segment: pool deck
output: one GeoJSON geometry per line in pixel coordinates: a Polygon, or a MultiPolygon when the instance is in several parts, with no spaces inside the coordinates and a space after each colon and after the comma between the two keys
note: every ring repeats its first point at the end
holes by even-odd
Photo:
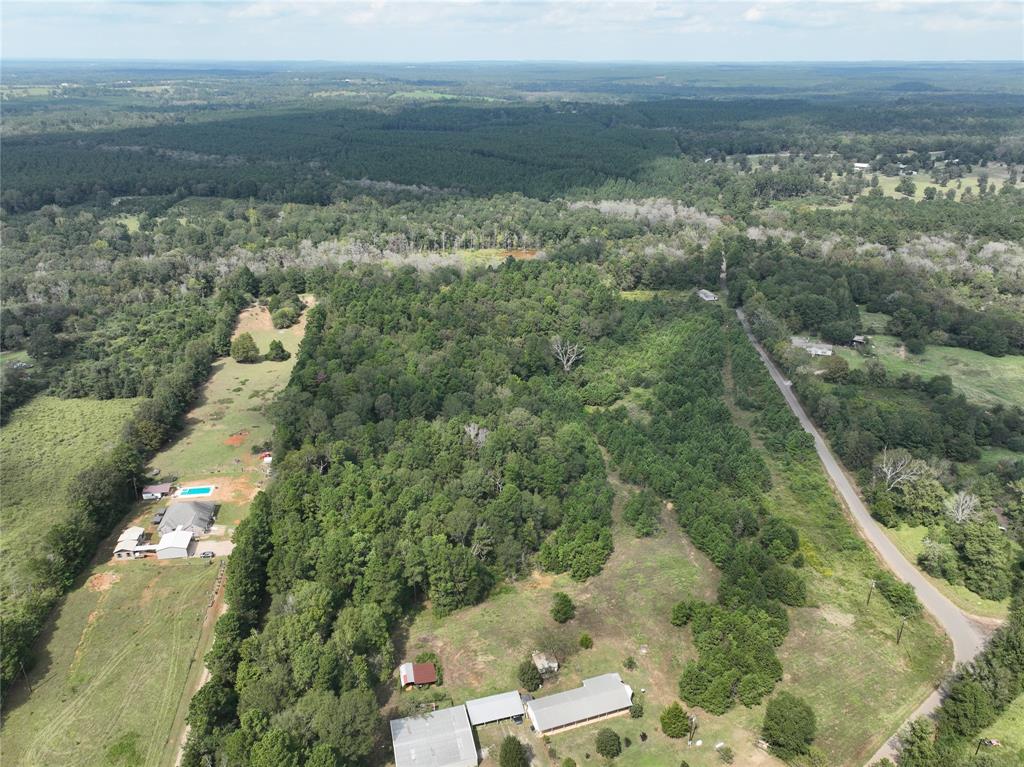
{"type": "Polygon", "coordinates": [[[175,495],[176,498],[188,498],[207,497],[213,494],[217,486],[198,486],[196,487],[192,487],[180,488],[175,495]]]}

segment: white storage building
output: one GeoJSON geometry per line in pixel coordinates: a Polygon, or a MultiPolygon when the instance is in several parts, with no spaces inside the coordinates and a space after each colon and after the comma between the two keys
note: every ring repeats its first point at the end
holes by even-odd
{"type": "Polygon", "coordinates": [[[435,711],[424,715],[392,720],[390,724],[396,767],[477,767],[478,761],[476,746],[466,707],[460,705],[435,711]]]}

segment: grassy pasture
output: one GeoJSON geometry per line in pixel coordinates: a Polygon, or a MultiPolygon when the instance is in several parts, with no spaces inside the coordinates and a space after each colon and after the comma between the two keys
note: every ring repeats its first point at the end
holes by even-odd
{"type": "MultiPolygon", "coordinates": [[[[956,347],[929,345],[922,355],[906,354],[900,339],[887,335],[876,335],[871,338],[876,358],[893,374],[912,373],[926,378],[944,374],[950,376],[955,387],[966,395],[968,400],[983,404],[1020,405],[1024,400],[1024,357],[1018,356],[992,357],[977,351],[956,347]]],[[[869,358],[852,349],[836,347],[838,353],[853,367],[861,367],[869,358]]]]}
{"type": "Polygon", "coordinates": [[[41,395],[18,409],[7,424],[0,429],[0,523],[3,533],[0,537],[0,583],[4,591],[21,583],[23,566],[37,551],[44,532],[65,513],[68,497],[75,475],[89,464],[96,454],[113,446],[119,437],[122,426],[141,399],[106,400],[80,399],[64,400],[41,395]]]}
{"type": "Polygon", "coordinates": [[[86,584],[71,593],[60,608],[46,641],[46,649],[31,676],[32,692],[20,685],[6,703],[2,735],[5,763],[27,767],[104,767],[111,765],[155,767],[167,763],[166,752],[172,738],[172,725],[194,654],[218,568],[198,560],[160,562],[148,560],[96,566],[86,584]]]}
{"type": "Polygon", "coordinates": [[[304,320],[290,328],[277,330],[272,327],[266,307],[252,307],[242,313],[235,333],[250,332],[260,351],[265,354],[271,340],[278,339],[293,357],[281,362],[262,361],[252,364],[241,364],[228,357],[219,359],[196,404],[186,417],[186,427],[178,439],[153,458],[150,465],[154,472],[165,477],[178,477],[182,483],[193,484],[211,483],[217,486],[213,499],[220,504],[219,522],[232,527],[245,515],[249,502],[266,480],[265,468],[251,450],[252,446],[268,442],[272,436],[272,425],[265,412],[266,407],[287,384],[305,326],[304,320]]]}
{"type": "MultiPolygon", "coordinates": [[[[983,598],[962,585],[954,585],[943,579],[934,578],[922,572],[923,576],[929,580],[933,585],[960,608],[974,615],[988,618],[1005,619],[1009,609],[1009,598],[998,601],[983,598]]],[[[902,526],[896,529],[884,529],[887,535],[910,562],[917,562],[917,556],[924,550],[924,540],[927,535],[927,526],[902,526]]]]}
{"type": "MultiPolygon", "coordinates": [[[[773,487],[766,498],[771,512],[799,529],[808,589],[808,607],[790,610],[791,629],[779,653],[785,676],[778,689],[788,690],[806,699],[815,711],[818,723],[817,743],[836,765],[862,765],[932,691],[952,664],[951,644],[936,625],[926,618],[908,622],[900,646],[894,642],[900,619],[881,598],[865,604],[870,581],[879,565],[838,503],[819,464],[786,464],[765,450],[762,454],[773,474],[773,487]]],[[[734,409],[738,423],[751,427],[750,415],[734,409]]]]}
{"type": "MultiPolygon", "coordinates": [[[[664,513],[663,530],[656,538],[637,539],[630,528],[618,521],[623,504],[634,490],[611,477],[616,489],[614,537],[616,550],[600,575],[584,583],[573,582],[567,575],[538,574],[502,587],[485,602],[440,619],[427,609],[414,619],[405,642],[405,658],[430,649],[438,654],[444,671],[444,690],[456,702],[517,688],[516,667],[535,649],[553,651],[563,666],[555,679],[546,683],[536,695],[545,695],[577,687],[583,678],[617,670],[645,703],[645,716],[635,721],[623,716],[610,719],[606,724],[634,743],[615,762],[626,767],[676,764],[684,757],[695,767],[709,767],[719,762],[709,744],[725,740],[737,753],[737,764],[774,765],[782,764],[753,746],[762,710],[738,708],[721,717],[701,716],[702,748],[690,748],[661,734],[657,718],[663,708],[676,699],[678,676],[685,661],[697,655],[687,633],[669,624],[670,606],[684,598],[714,599],[718,570],[682,535],[671,513],[664,513]],[[553,593],[568,592],[578,608],[575,618],[560,627],[549,615],[553,593]],[[589,633],[595,645],[587,651],[578,647],[580,634],[589,633]],[[637,668],[629,671],[622,663],[629,656],[635,657],[637,668]],[[647,732],[648,740],[641,744],[640,731],[647,732]]],[[[502,737],[510,733],[529,743],[541,765],[557,765],[568,756],[585,765],[587,752],[595,759],[594,740],[599,725],[591,725],[552,736],[546,745],[527,726],[502,723],[478,728],[480,745],[493,751],[483,765],[496,766],[496,749],[502,737]],[[550,759],[548,745],[557,753],[550,759]]],[[[397,704],[412,693],[395,693],[390,703],[397,704]]]]}

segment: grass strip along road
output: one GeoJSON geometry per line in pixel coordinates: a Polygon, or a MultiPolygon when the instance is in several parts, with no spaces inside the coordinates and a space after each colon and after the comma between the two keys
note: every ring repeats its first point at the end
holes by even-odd
{"type": "MultiPolygon", "coordinates": [[[[749,340],[754,346],[790,408],[806,431],[812,435],[817,453],[833,484],[862,534],[890,570],[898,577],[912,586],[925,608],[936,620],[953,642],[955,663],[969,662],[982,650],[986,639],[985,621],[961,610],[935,588],[901,553],[871,516],[855,487],[819,431],[810,419],[785,378],[754,336],[742,310],[737,308],[737,315],[749,340]]],[[[936,689],[911,716],[911,719],[930,714],[937,709],[941,701],[940,691],[936,689]]],[[[894,744],[890,738],[869,761],[894,756],[894,744]]]]}

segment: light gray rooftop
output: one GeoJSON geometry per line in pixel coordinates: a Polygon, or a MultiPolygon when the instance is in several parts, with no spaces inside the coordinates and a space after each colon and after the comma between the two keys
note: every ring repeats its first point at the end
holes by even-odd
{"type": "Polygon", "coordinates": [[[631,705],[632,689],[623,683],[619,674],[614,672],[584,680],[581,687],[571,690],[532,700],[526,704],[528,713],[535,728],[542,733],[588,719],[623,710],[631,705]]]}
{"type": "Polygon", "coordinates": [[[461,705],[436,711],[425,715],[392,720],[390,724],[396,767],[476,767],[478,763],[476,747],[466,708],[461,705]]]}
{"type": "Polygon", "coordinates": [[[468,701],[465,703],[470,721],[473,726],[506,719],[524,715],[524,708],[521,697],[517,691],[511,691],[468,701]]]}
{"type": "Polygon", "coordinates": [[[160,534],[165,534],[180,527],[208,529],[211,523],[216,506],[214,503],[206,501],[185,501],[170,504],[167,508],[158,528],[160,534]]]}

